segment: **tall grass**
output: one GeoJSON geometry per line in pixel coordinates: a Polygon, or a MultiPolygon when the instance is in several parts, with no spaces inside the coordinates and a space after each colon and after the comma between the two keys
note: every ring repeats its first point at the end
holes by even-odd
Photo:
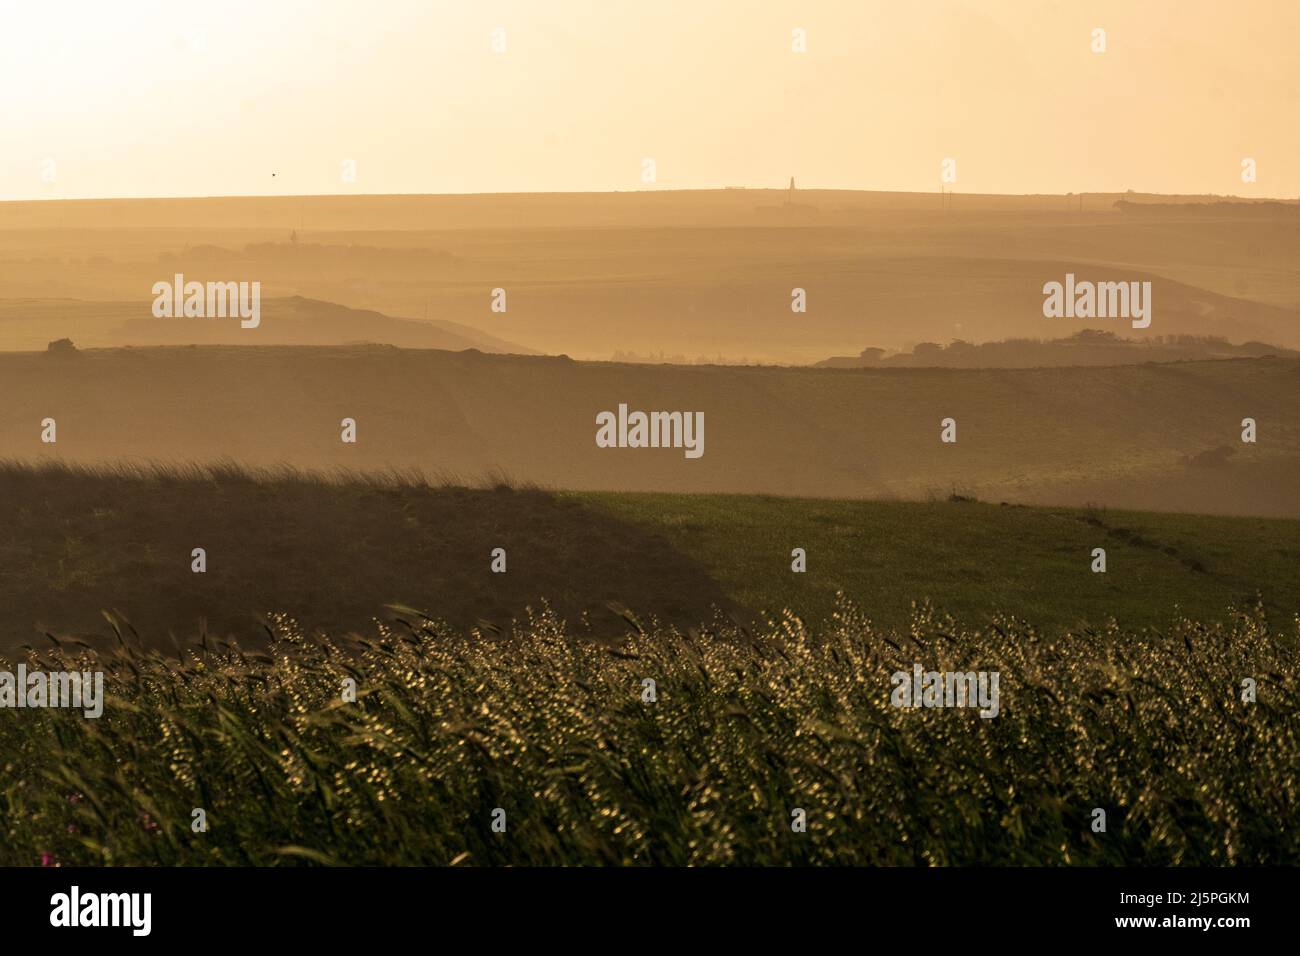
{"type": "Polygon", "coordinates": [[[290,620],[276,619],[268,653],[192,646],[179,658],[136,648],[130,631],[112,656],[68,646],[29,655],[28,666],[45,670],[104,669],[110,695],[100,720],[56,710],[0,710],[0,862],[7,864],[297,865],[302,864],[1256,864],[1300,861],[1300,718],[1297,706],[1297,632],[1275,633],[1258,610],[1218,623],[1177,622],[1165,633],[1111,630],[1047,637],[1011,618],[971,631],[922,606],[906,632],[883,632],[845,604],[826,633],[814,635],[789,616],[769,633],[638,631],[617,649],[575,641],[549,611],[536,615],[511,638],[458,634],[415,613],[370,638],[307,639],[290,620]],[[931,670],[999,670],[1002,714],[983,720],[973,710],[907,710],[891,707],[889,675],[916,662],[931,670]],[[1242,703],[1239,686],[1246,676],[1258,681],[1258,703],[1242,703]],[[807,811],[807,833],[791,832],[793,809],[807,811]],[[208,832],[191,831],[193,808],[206,810],[208,832]],[[1107,832],[1092,832],[1092,810],[1107,810],[1107,832]],[[495,807],[506,812],[506,833],[490,828],[495,807]],[[357,681],[357,701],[341,699],[346,679],[357,681]],[[656,681],[657,701],[643,701],[645,678],[656,681]]]}
{"type": "Polygon", "coordinates": [[[182,485],[207,483],[231,486],[250,485],[351,486],[386,491],[510,488],[525,491],[540,490],[535,483],[520,481],[500,468],[487,470],[471,480],[447,470],[427,470],[411,466],[398,465],[361,469],[338,466],[327,468],[301,468],[289,463],[261,466],[245,464],[227,456],[207,461],[171,461],[154,459],[83,462],[71,460],[52,460],[33,463],[15,458],[0,458],[0,480],[47,480],[82,481],[89,486],[109,483],[126,484],[182,485]]]}

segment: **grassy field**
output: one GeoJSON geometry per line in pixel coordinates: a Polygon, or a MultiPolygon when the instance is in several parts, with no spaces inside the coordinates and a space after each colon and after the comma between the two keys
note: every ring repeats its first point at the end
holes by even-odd
{"type": "Polygon", "coordinates": [[[247,646],[265,642],[264,616],[286,612],[308,630],[368,632],[389,603],[404,603],[433,611],[457,629],[503,630],[544,601],[589,637],[622,636],[626,623],[606,605],[618,601],[684,627],[710,618],[713,608],[730,606],[723,592],[695,562],[639,527],[540,490],[493,483],[471,488],[431,483],[409,474],[306,474],[289,469],[251,470],[228,465],[204,467],[30,467],[0,462],[0,651],[23,642],[45,644],[44,633],[76,637],[101,647],[114,645],[103,611],[111,608],[152,646],[170,649],[204,630],[215,638],[235,637],[247,646]],[[493,573],[491,554],[498,546],[506,551],[506,572],[493,573]],[[206,571],[193,572],[193,549],[206,551],[206,571]]]}
{"type": "Polygon", "coordinates": [[[27,663],[41,670],[105,669],[108,697],[102,718],[50,710],[0,710],[0,865],[583,864],[1158,865],[1295,863],[1300,857],[1300,708],[1295,629],[1279,635],[1249,613],[1223,625],[1183,624],[1166,637],[1111,629],[1051,640],[1007,621],[974,631],[924,613],[897,642],[846,609],[833,630],[814,640],[793,621],[764,633],[641,633],[618,649],[572,639],[554,619],[540,618],[513,644],[466,639],[416,618],[369,641],[312,641],[282,621],[266,655],[191,648],[181,661],[127,647],[108,660],[55,651],[27,663]],[[967,710],[892,707],[890,675],[916,664],[935,669],[997,671],[1001,712],[989,720],[967,710]],[[1258,681],[1258,700],[1245,703],[1238,689],[1247,676],[1258,681]],[[1098,808],[1107,814],[1104,833],[1092,829],[1098,808]]]}
{"type": "Polygon", "coordinates": [[[54,626],[38,650],[0,652],[0,671],[104,671],[103,717],[47,708],[0,708],[0,865],[597,864],[1287,864],[1299,860],[1300,750],[1296,522],[1001,506],[963,500],[904,504],[729,496],[562,494],[504,487],[456,488],[395,476],[327,480],[284,470],[0,467],[4,625],[35,638],[26,616],[121,610],[89,644],[54,626]],[[892,673],[922,669],[996,672],[1001,677],[999,715],[891,706],[892,673]],[[485,537],[501,534],[512,558],[507,575],[488,573],[485,537]],[[200,537],[212,546],[206,575],[189,572],[189,546],[200,537]],[[230,645],[214,623],[267,615],[230,645]],[[613,642],[590,625],[598,607],[624,638],[613,642]],[[791,547],[808,549],[807,573],[789,571],[791,547]],[[1107,548],[1107,574],[1089,571],[1092,547],[1107,548]],[[382,624],[372,619],[378,601],[402,602],[382,624]],[[1108,813],[1105,834],[1089,827],[1096,808],[1108,813]],[[1258,700],[1240,698],[1245,678],[1257,682],[1258,700]],[[352,620],[354,634],[327,625],[352,620]]]}
{"type": "Polygon", "coordinates": [[[914,602],[929,600],[965,622],[978,625],[1004,610],[1041,627],[1101,626],[1112,617],[1126,627],[1167,626],[1179,612],[1193,618],[1219,618],[1229,606],[1250,607],[1260,598],[1268,614],[1284,627],[1300,610],[1300,521],[997,505],[963,500],[926,503],[817,500],[732,495],[582,494],[576,500],[666,537],[677,548],[700,563],[740,605],[774,615],[788,607],[816,626],[834,611],[837,592],[844,592],[878,624],[905,628],[914,602]],[[807,572],[791,572],[791,551],[798,546],[807,552],[807,572]],[[1106,549],[1107,573],[1091,572],[1093,548],[1106,549]]]}
{"type": "Polygon", "coordinates": [[[101,612],[111,609],[136,629],[149,646],[169,649],[202,632],[251,646],[265,642],[264,616],[284,612],[308,630],[367,633],[389,604],[404,604],[434,614],[461,632],[477,626],[504,632],[544,602],[588,637],[617,638],[627,627],[611,604],[683,629],[713,620],[716,608],[746,623],[789,610],[819,629],[842,591],[883,628],[906,629],[914,602],[929,601],[973,626],[1006,612],[1053,631],[1117,620],[1124,628],[1166,627],[1180,614],[1209,621],[1258,601],[1278,626],[1285,627],[1300,608],[1300,521],[1005,506],[966,501],[878,502],[717,495],[555,493],[500,484],[472,488],[430,483],[411,475],[323,475],[280,469],[27,466],[0,465],[0,650],[43,640],[46,632],[112,647],[112,632],[101,612]],[[807,573],[791,572],[791,550],[807,550],[807,573]],[[1090,571],[1095,546],[1107,550],[1107,573],[1090,571]],[[506,549],[507,573],[491,571],[491,550],[506,549]],[[206,549],[207,571],[191,570],[195,547],[206,549]]]}
{"type": "Polygon", "coordinates": [[[250,646],[265,643],[265,615],[286,613],[308,630],[367,633],[388,604],[404,604],[434,614],[455,628],[504,631],[545,602],[582,634],[604,638],[621,637],[627,626],[611,604],[683,629],[713,620],[716,608],[744,623],[792,611],[816,630],[829,618],[842,591],[882,628],[907,629],[913,603],[930,602],[974,626],[1005,612],[1055,632],[1115,620],[1124,628],[1167,627],[1179,614],[1208,621],[1259,601],[1276,626],[1286,627],[1300,609],[1300,521],[1007,506],[968,501],[876,502],[724,495],[557,493],[498,484],[472,488],[430,483],[411,475],[326,476],[283,469],[26,466],[0,464],[0,650],[43,641],[45,633],[113,646],[104,610],[116,611],[152,647],[170,649],[203,631],[250,646]],[[507,573],[491,571],[491,550],[506,549],[507,573]],[[807,551],[807,572],[791,572],[791,550],[807,551]],[[1090,571],[1095,547],[1106,549],[1107,573],[1090,571]],[[192,550],[205,548],[207,571],[192,571],[192,550]]]}

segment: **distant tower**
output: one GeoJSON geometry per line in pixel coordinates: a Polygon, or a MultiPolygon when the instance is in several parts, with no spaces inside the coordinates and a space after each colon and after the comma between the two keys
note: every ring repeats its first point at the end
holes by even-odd
{"type": "Polygon", "coordinates": [[[789,183],[787,200],[793,203],[795,191],[795,178],[792,176],[789,183]]]}

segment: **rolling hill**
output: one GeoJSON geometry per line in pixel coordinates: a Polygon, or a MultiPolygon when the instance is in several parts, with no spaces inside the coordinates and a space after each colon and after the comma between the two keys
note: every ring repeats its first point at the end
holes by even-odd
{"type": "Polygon", "coordinates": [[[267,637],[266,624],[286,615],[308,633],[374,635],[376,619],[429,617],[489,640],[549,606],[577,637],[603,641],[624,636],[637,624],[675,626],[684,632],[730,621],[761,628],[788,609],[819,633],[832,626],[842,593],[858,611],[889,631],[907,630],[916,604],[928,603],[975,628],[1008,614],[1048,633],[1103,627],[1113,619],[1126,628],[1167,627],[1178,617],[1222,621],[1232,607],[1251,613],[1257,602],[1282,633],[1300,610],[1300,521],[1004,506],[958,501],[922,503],[819,500],[763,496],[563,493],[495,484],[473,488],[430,484],[401,475],[311,475],[282,470],[258,473],[231,466],[160,469],[123,466],[93,469],[0,465],[0,652],[23,643],[46,644],[45,633],[102,648],[115,646],[111,617],[127,642],[168,650],[207,638],[258,647],[267,637]],[[1107,549],[1107,574],[1090,571],[1094,547],[1107,549]],[[791,572],[791,550],[806,550],[807,572],[791,572]],[[493,572],[493,548],[505,549],[505,571],[493,572]],[[204,571],[194,571],[194,548],[203,548],[204,571]]]}
{"type": "Polygon", "coordinates": [[[152,297],[136,302],[91,302],[55,299],[0,299],[0,350],[27,351],[42,349],[54,339],[68,337],[81,347],[194,344],[343,345],[361,343],[379,343],[414,348],[534,354],[530,349],[453,322],[437,320],[421,321],[395,318],[372,311],[352,309],[332,303],[295,297],[263,299],[258,327],[242,328],[237,320],[157,319],[151,314],[152,297]]]}
{"type": "Polygon", "coordinates": [[[266,640],[265,622],[272,613],[288,614],[308,632],[373,634],[375,618],[393,618],[388,604],[414,605],[463,632],[478,626],[484,634],[511,634],[511,624],[548,605],[581,636],[598,639],[623,636],[629,624],[606,605],[620,601],[655,619],[682,627],[697,626],[736,606],[701,568],[654,532],[538,490],[491,484],[473,488],[436,486],[402,475],[353,476],[331,481],[286,470],[258,473],[227,465],[208,468],[33,469],[0,464],[0,519],[7,531],[0,543],[0,649],[44,640],[44,632],[112,648],[112,629],[101,612],[114,611],[126,638],[167,649],[198,640],[201,634],[254,646],[266,640]],[[505,548],[504,572],[492,571],[493,547],[505,548]],[[194,548],[204,549],[205,571],[193,571],[194,548]]]}
{"type": "Polygon", "coordinates": [[[367,470],[400,467],[476,481],[486,473],[560,489],[751,493],[852,498],[921,499],[959,494],[996,502],[1117,507],[1268,516],[1300,516],[1300,361],[1266,358],[1094,368],[1032,369],[841,369],[624,365],[542,357],[370,347],[285,347],[189,346],[82,351],[67,357],[41,353],[0,353],[0,455],[28,461],[106,462],[152,460],[367,470]],[[600,448],[596,444],[597,416],[622,404],[634,409],[704,413],[704,453],[689,459],[682,448],[600,448]],[[1241,442],[1241,421],[1249,416],[1257,421],[1258,442],[1241,442]],[[955,419],[957,443],[940,442],[941,421],[955,419]],[[57,443],[42,442],[42,420],[57,421],[57,443]],[[344,418],[357,422],[357,442],[340,441],[344,418]]]}
{"type": "MultiPolygon", "coordinates": [[[[810,364],[831,355],[855,354],[865,345],[907,350],[915,343],[1064,337],[1086,328],[1144,335],[1211,335],[1300,347],[1300,205],[1180,202],[1178,197],[1095,195],[1077,196],[998,196],[802,191],[791,206],[782,190],[708,190],[598,194],[241,198],[0,204],[0,295],[9,298],[59,298],[136,303],[144,317],[152,283],[180,271],[194,279],[261,281],[267,298],[302,297],[390,315],[454,323],[544,352],[607,360],[617,351],[810,364]],[[1149,330],[1130,330],[1126,321],[1045,319],[1041,287],[1069,273],[1092,280],[1152,282],[1153,320],[1149,330]],[[491,311],[491,289],[508,292],[507,312],[491,311]],[[791,312],[791,292],[806,290],[807,313],[791,312]],[[1141,204],[1121,212],[1119,198],[1141,204]]],[[[432,344],[374,336],[393,345],[432,344]]],[[[109,338],[93,344],[120,345],[129,341],[109,338]]]]}

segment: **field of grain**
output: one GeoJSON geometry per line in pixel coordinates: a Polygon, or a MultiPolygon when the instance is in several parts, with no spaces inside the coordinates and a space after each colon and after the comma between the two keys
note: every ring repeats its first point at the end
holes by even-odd
{"type": "Polygon", "coordinates": [[[282,619],[266,652],[193,645],[178,659],[139,649],[128,632],[117,655],[90,659],[74,645],[28,658],[34,669],[105,669],[108,693],[102,718],[51,710],[1,711],[0,862],[8,865],[583,864],[1158,865],[1295,863],[1300,851],[1294,820],[1300,807],[1297,629],[1273,630],[1248,609],[1220,623],[1177,621],[1163,635],[1110,628],[1052,637],[1006,619],[971,630],[924,609],[905,632],[882,633],[845,605],[833,629],[815,637],[791,619],[760,633],[725,630],[641,633],[630,619],[628,640],[616,649],[574,639],[556,619],[540,614],[507,643],[459,636],[414,614],[367,638],[312,640],[282,619]],[[972,710],[892,707],[890,676],[915,666],[1000,673],[1001,713],[987,720],[972,710]],[[1254,703],[1240,696],[1246,678],[1258,684],[1254,703]]]}

